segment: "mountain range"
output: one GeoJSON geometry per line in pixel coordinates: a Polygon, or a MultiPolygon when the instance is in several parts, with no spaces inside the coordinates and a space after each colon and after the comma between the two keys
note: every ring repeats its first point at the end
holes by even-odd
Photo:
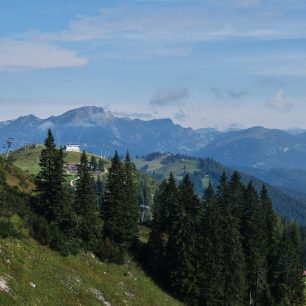
{"type": "Polygon", "coordinates": [[[98,107],[91,106],[75,109],[67,112],[59,116],[52,116],[46,119],[41,119],[32,115],[16,118],[18,119],[2,122],[0,124],[0,139],[4,140],[9,137],[14,137],[17,148],[27,143],[42,142],[46,135],[47,128],[51,128],[58,144],[64,145],[70,143],[86,144],[88,149],[96,153],[100,152],[100,148],[101,144],[109,146],[123,153],[128,149],[132,155],[141,155],[156,151],[164,152],[169,151],[177,153],[190,153],[200,149],[213,139],[213,131],[206,132],[201,130],[197,132],[190,128],[184,128],[175,124],[169,119],[159,119],[147,121],[136,119],[122,118],[116,117],[110,112],[98,107]]]}
{"type": "Polygon", "coordinates": [[[42,119],[32,115],[20,117],[14,120],[0,122],[0,140],[4,141],[10,137],[14,137],[15,147],[20,147],[27,143],[42,143],[46,135],[47,128],[51,128],[58,144],[64,145],[70,143],[86,144],[86,150],[99,154],[101,150],[101,144],[108,147],[109,154],[113,153],[116,148],[121,154],[128,150],[133,155],[144,155],[154,152],[167,152],[183,154],[199,157],[210,157],[226,165],[256,176],[273,185],[305,193],[306,179],[306,131],[301,129],[295,129],[286,131],[275,129],[268,129],[259,126],[240,130],[232,130],[223,132],[210,128],[195,129],[182,127],[168,119],[143,120],[117,117],[100,107],[89,106],[71,110],[61,115],[42,119]]]}

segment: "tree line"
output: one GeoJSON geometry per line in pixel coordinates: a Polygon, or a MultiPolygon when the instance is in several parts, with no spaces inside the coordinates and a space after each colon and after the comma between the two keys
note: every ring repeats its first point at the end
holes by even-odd
{"type": "Polygon", "coordinates": [[[92,169],[93,158],[90,162],[85,152],[82,153],[78,167],[75,189],[68,184],[64,170],[64,153],[62,148],[57,148],[51,130],[49,130],[40,158],[40,170],[35,179],[36,193],[32,199],[34,209],[38,215],[34,223],[34,233],[37,239],[50,246],[65,252],[72,252],[81,247],[91,250],[103,258],[120,256],[137,238],[138,232],[139,210],[134,177],[135,169],[127,152],[123,162],[116,151],[111,166],[108,171],[105,187],[99,176],[96,182],[92,175],[92,169]]]}
{"type": "MultiPolygon", "coordinates": [[[[103,183],[100,177],[94,181],[92,166],[85,152],[81,155],[75,187],[68,184],[64,168],[64,153],[62,148],[57,148],[51,130],[49,130],[40,158],[40,170],[35,179],[36,191],[32,197],[17,195],[17,191],[3,193],[6,188],[4,176],[0,173],[0,206],[6,214],[17,212],[29,220],[32,236],[42,243],[64,254],[76,253],[80,248],[92,251],[103,260],[110,260],[119,263],[124,262],[126,252],[133,247],[134,253],[148,272],[156,281],[179,299],[188,305],[227,305],[231,306],[248,305],[303,305],[304,301],[303,291],[301,242],[299,225],[281,220],[279,216],[273,212],[271,201],[265,186],[258,195],[251,182],[247,185],[242,184],[239,173],[235,172],[229,179],[224,172],[215,191],[211,184],[200,199],[196,194],[188,173],[179,185],[172,174],[161,182],[154,196],[153,217],[150,223],[150,236],[147,244],[141,246],[138,237],[141,218],[139,203],[146,202],[150,192],[143,186],[141,194],[136,183],[137,172],[128,153],[122,161],[116,151],[107,174],[107,180],[103,183]],[[2,197],[5,193],[9,199],[22,199],[11,204],[2,197]]],[[[0,237],[2,229],[8,225],[0,222],[0,237]]]]}
{"type": "Polygon", "coordinates": [[[250,181],[246,187],[241,183],[239,173],[235,171],[229,180],[224,172],[221,178],[216,191],[210,183],[201,200],[197,197],[190,179],[187,174],[178,187],[172,174],[161,183],[156,199],[152,229],[147,247],[146,258],[147,267],[151,273],[182,301],[189,305],[227,305],[231,306],[246,305],[304,305],[304,286],[302,277],[303,269],[298,228],[296,224],[283,222],[272,210],[272,204],[264,185],[259,195],[250,181]]]}

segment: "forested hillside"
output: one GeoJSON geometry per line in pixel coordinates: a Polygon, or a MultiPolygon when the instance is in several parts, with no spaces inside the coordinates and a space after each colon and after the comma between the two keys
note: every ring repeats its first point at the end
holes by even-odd
{"type": "Polygon", "coordinates": [[[0,203],[1,207],[0,226],[0,249],[4,256],[0,263],[0,301],[7,304],[21,303],[47,305],[93,305],[100,303],[107,305],[179,305],[178,300],[187,305],[224,305],[243,306],[247,304],[260,305],[304,305],[304,295],[302,246],[305,242],[302,230],[297,224],[284,221],[275,213],[266,187],[262,186],[259,194],[252,183],[244,184],[238,172],[233,172],[230,178],[222,172],[217,188],[212,187],[210,178],[205,193],[198,197],[187,170],[179,183],[172,174],[156,188],[144,188],[145,179],[138,172],[128,153],[122,159],[116,151],[108,169],[104,171],[105,181],[97,173],[93,161],[84,151],[80,156],[73,185],[67,176],[63,149],[57,147],[50,129],[39,157],[39,168],[33,180],[34,187],[31,192],[8,186],[5,167],[15,167],[3,161],[0,171],[0,203]],[[145,209],[150,212],[143,218],[145,209]],[[153,202],[147,205],[149,198],[153,202]]]}
{"type": "MultiPolygon", "coordinates": [[[[188,172],[198,195],[202,195],[210,181],[215,188],[218,185],[219,179],[224,170],[229,177],[233,174],[234,169],[225,166],[209,158],[201,159],[183,155],[166,154],[158,153],[153,153],[141,158],[137,158],[135,161],[137,168],[142,172],[152,176],[153,178],[160,179],[166,178],[171,171],[178,181],[181,181],[184,175],[188,172]]],[[[244,184],[248,184],[251,180],[258,193],[264,184],[266,185],[273,204],[274,209],[282,216],[291,220],[295,220],[303,224],[306,224],[306,198],[299,194],[291,191],[282,190],[270,185],[255,177],[241,172],[241,180],[244,184]]]]}
{"type": "MultiPolygon", "coordinates": [[[[86,247],[87,243],[83,242],[71,233],[67,233],[58,223],[44,217],[44,213],[40,213],[37,189],[37,177],[35,187],[33,177],[0,158],[0,301],[0,305],[101,305],[101,303],[105,305],[180,305],[180,303],[162,290],[144,271],[139,263],[137,252],[123,251],[111,246],[105,247],[110,252],[105,255],[105,260],[101,261],[102,252],[97,249],[93,254],[91,247],[86,247]]],[[[59,198],[61,205],[69,207],[69,201],[73,202],[73,191],[63,180],[66,195],[64,199],[59,198]]],[[[51,146],[55,158],[59,152],[55,147],[51,146]]],[[[64,220],[64,214],[56,214],[59,219],[64,220]]],[[[99,206],[93,207],[93,211],[99,211],[99,206]]],[[[98,201],[99,195],[97,189],[97,196],[94,201],[98,201]]],[[[146,240],[145,236],[141,235],[139,239],[146,240]]],[[[78,184],[86,188],[86,184],[78,184]]],[[[88,172],[92,177],[93,171],[88,172]]],[[[95,217],[100,218],[98,213],[95,217]]]]}

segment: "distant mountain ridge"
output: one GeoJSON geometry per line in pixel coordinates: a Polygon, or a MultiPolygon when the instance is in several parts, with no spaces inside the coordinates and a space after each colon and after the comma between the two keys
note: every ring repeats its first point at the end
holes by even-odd
{"type": "Polygon", "coordinates": [[[306,193],[306,168],[306,132],[302,129],[293,129],[286,131],[275,129],[269,129],[258,126],[246,129],[226,131],[222,132],[212,128],[203,128],[195,130],[191,128],[186,128],[174,123],[171,119],[155,119],[146,121],[138,119],[134,119],[117,117],[100,107],[92,106],[86,106],[68,111],[58,116],[52,116],[46,119],[42,119],[32,115],[20,117],[14,120],[0,122],[0,139],[4,142],[7,137],[15,137],[15,149],[27,143],[42,143],[45,137],[47,129],[51,128],[58,144],[63,145],[70,143],[87,144],[86,150],[97,154],[101,153],[101,144],[108,147],[110,156],[116,148],[123,155],[127,150],[133,155],[144,155],[154,152],[168,152],[200,157],[211,157],[225,165],[233,167],[256,176],[274,185],[306,193]],[[290,176],[293,180],[286,178],[286,170],[290,172],[290,176]]]}
{"type": "Polygon", "coordinates": [[[155,151],[182,153],[190,153],[201,148],[212,140],[217,132],[212,130],[206,132],[202,131],[197,131],[174,124],[171,119],[157,119],[146,121],[138,119],[123,118],[115,117],[111,112],[107,111],[100,107],[88,106],[68,111],[61,115],[57,116],[52,116],[46,119],[41,119],[32,115],[20,117],[14,120],[5,121],[0,123],[0,137],[3,141],[7,137],[14,137],[17,146],[21,146],[25,143],[42,142],[46,134],[46,129],[51,128],[58,142],[63,145],[69,143],[85,143],[89,145],[89,150],[93,151],[97,153],[101,144],[110,146],[118,150],[123,153],[128,150],[133,154],[146,154],[155,151]]]}

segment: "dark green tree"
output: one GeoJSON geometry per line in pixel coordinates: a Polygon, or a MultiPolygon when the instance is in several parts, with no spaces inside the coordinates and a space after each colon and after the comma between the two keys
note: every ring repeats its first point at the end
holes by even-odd
{"type": "Polygon", "coordinates": [[[93,185],[87,157],[87,156],[84,150],[81,156],[80,163],[78,171],[78,179],[76,184],[75,199],[75,211],[78,217],[79,221],[78,229],[77,231],[79,238],[81,238],[90,249],[93,249],[97,246],[98,240],[101,235],[102,230],[101,225],[101,221],[99,217],[99,211],[96,199],[96,193],[93,185]]]}
{"type": "Polygon", "coordinates": [[[128,153],[124,162],[121,161],[117,152],[115,152],[110,169],[109,168],[107,187],[104,204],[103,205],[103,215],[105,223],[104,232],[104,236],[116,242],[125,247],[129,246],[131,242],[135,239],[138,233],[138,221],[139,215],[134,178],[134,166],[131,162],[128,153]]]}
{"type": "Polygon", "coordinates": [[[162,231],[169,234],[170,230],[172,226],[173,222],[175,222],[177,205],[178,205],[178,191],[176,186],[176,182],[172,172],[171,172],[167,181],[162,185],[160,189],[161,191],[157,199],[157,204],[160,214],[159,219],[160,217],[160,227],[162,231]]]}
{"type": "Polygon", "coordinates": [[[96,191],[98,198],[101,198],[103,196],[104,192],[104,185],[102,180],[101,179],[100,175],[98,175],[96,183],[96,191]]]}
{"type": "Polygon", "coordinates": [[[165,252],[165,234],[168,233],[172,223],[172,219],[176,217],[174,213],[178,204],[178,197],[175,179],[172,173],[170,173],[168,180],[163,180],[160,185],[158,190],[154,198],[152,229],[150,235],[146,250],[146,259],[147,265],[150,271],[156,276],[165,268],[164,256],[165,252]]]}
{"type": "Polygon", "coordinates": [[[242,213],[242,222],[243,244],[246,264],[247,272],[247,280],[249,304],[252,305],[263,305],[270,295],[268,291],[267,276],[267,270],[268,270],[265,251],[266,246],[265,241],[266,234],[264,230],[264,213],[259,201],[258,194],[250,181],[244,193],[244,205],[242,213]]]}
{"type": "Polygon", "coordinates": [[[272,206],[272,202],[268,194],[268,190],[264,184],[260,193],[260,205],[263,213],[263,217],[262,221],[263,225],[262,229],[264,234],[262,238],[264,247],[263,252],[265,254],[266,260],[267,274],[266,274],[268,286],[265,299],[266,301],[265,305],[275,305],[275,301],[273,296],[273,292],[275,292],[274,284],[276,283],[275,280],[277,272],[277,264],[279,248],[279,243],[281,238],[281,234],[280,221],[277,217],[273,210],[272,206]]]}
{"type": "Polygon", "coordinates": [[[171,227],[169,231],[169,237],[166,250],[166,259],[168,270],[169,283],[175,295],[188,304],[192,305],[197,303],[199,296],[199,289],[197,285],[197,279],[196,275],[198,265],[197,261],[198,257],[197,254],[196,239],[197,217],[199,210],[199,200],[195,194],[193,186],[187,174],[178,188],[178,205],[172,210],[172,220],[171,227]]]}
{"type": "Polygon", "coordinates": [[[215,193],[210,182],[209,185],[203,196],[203,200],[205,207],[204,213],[200,217],[200,222],[198,243],[199,253],[199,263],[200,265],[197,273],[199,286],[201,292],[200,297],[200,305],[222,305],[224,298],[223,292],[224,288],[223,277],[223,251],[222,228],[222,217],[220,207],[219,207],[215,193]]]}
{"type": "Polygon", "coordinates": [[[222,260],[224,269],[223,271],[224,297],[223,305],[232,306],[245,305],[246,297],[246,281],[245,260],[241,240],[239,220],[235,214],[235,210],[231,201],[230,188],[225,174],[224,172],[220,179],[220,184],[218,187],[218,201],[221,208],[222,217],[223,225],[222,223],[223,243],[223,256],[222,260]]]}
{"type": "Polygon", "coordinates": [[[242,216],[243,212],[244,200],[244,186],[241,182],[241,178],[239,173],[236,170],[232,175],[229,184],[231,201],[234,215],[240,220],[242,216]]]}
{"type": "Polygon", "coordinates": [[[124,186],[124,191],[122,207],[122,219],[121,223],[125,229],[122,232],[122,240],[128,243],[132,242],[134,240],[138,237],[138,230],[139,232],[138,225],[140,216],[139,205],[137,200],[136,175],[136,170],[135,166],[131,160],[128,152],[125,157],[124,164],[124,179],[125,177],[124,186]]]}
{"type": "Polygon", "coordinates": [[[104,162],[102,158],[99,158],[97,165],[97,170],[101,172],[104,172],[105,168],[104,170],[104,162]]]}
{"type": "Polygon", "coordinates": [[[44,143],[45,147],[41,152],[39,166],[40,166],[40,170],[35,179],[37,194],[37,204],[39,213],[45,217],[48,221],[52,221],[60,224],[67,214],[66,210],[69,206],[65,202],[65,179],[63,165],[64,167],[63,154],[63,150],[56,147],[54,138],[50,129],[49,128],[47,137],[44,143]]]}
{"type": "Polygon", "coordinates": [[[95,172],[97,169],[97,161],[94,155],[91,155],[90,164],[90,166],[91,170],[95,172]]]}
{"type": "Polygon", "coordinates": [[[274,271],[275,275],[273,287],[273,292],[275,300],[275,305],[305,305],[304,292],[304,282],[302,277],[303,269],[301,257],[301,252],[298,231],[296,224],[286,224],[284,229],[282,238],[279,245],[279,250],[277,263],[274,271]]]}

